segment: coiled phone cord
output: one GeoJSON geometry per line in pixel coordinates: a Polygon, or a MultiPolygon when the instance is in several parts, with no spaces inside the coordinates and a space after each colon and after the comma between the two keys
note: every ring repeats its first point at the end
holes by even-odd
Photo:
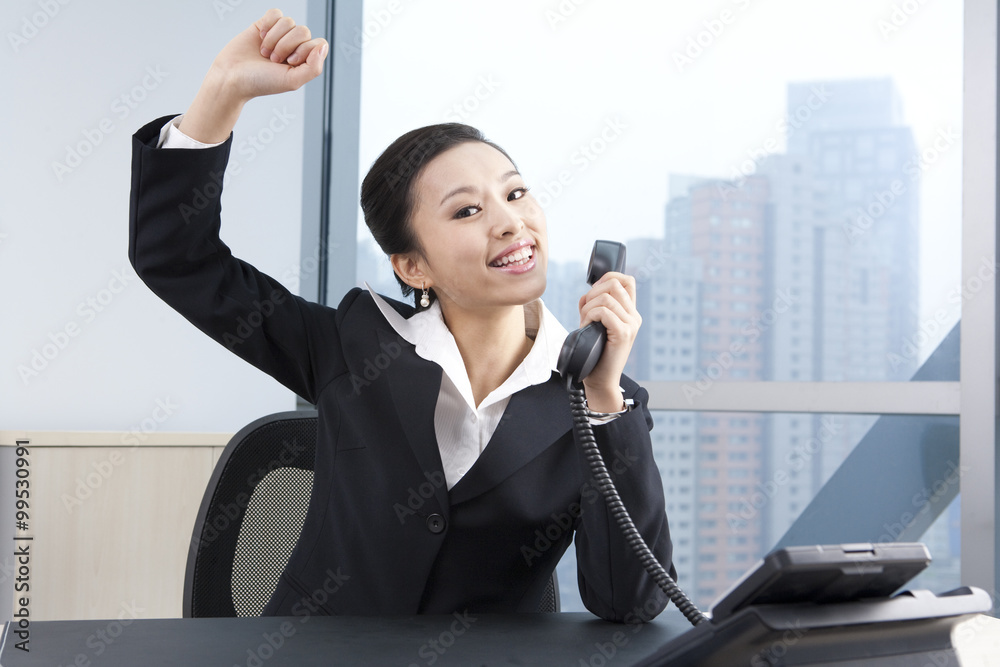
{"type": "Polygon", "coordinates": [[[575,384],[572,378],[567,378],[567,391],[569,395],[573,419],[575,437],[583,449],[585,457],[589,464],[599,491],[604,497],[611,513],[624,533],[629,544],[640,560],[645,569],[689,621],[693,625],[697,625],[709,619],[691,601],[657,560],[636,528],[616,489],[604,463],[594,436],[585,402],[585,394],[582,385],[575,384]]]}

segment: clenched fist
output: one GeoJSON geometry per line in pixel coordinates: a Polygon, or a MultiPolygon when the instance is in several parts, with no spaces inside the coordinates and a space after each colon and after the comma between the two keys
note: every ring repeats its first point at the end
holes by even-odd
{"type": "Polygon", "coordinates": [[[329,46],[324,38],[312,38],[310,30],[304,25],[297,25],[293,19],[283,16],[280,10],[272,9],[230,41],[216,57],[194,101],[182,121],[179,129],[190,137],[206,143],[219,143],[228,137],[245,103],[256,97],[293,91],[321,74],[329,46]]]}

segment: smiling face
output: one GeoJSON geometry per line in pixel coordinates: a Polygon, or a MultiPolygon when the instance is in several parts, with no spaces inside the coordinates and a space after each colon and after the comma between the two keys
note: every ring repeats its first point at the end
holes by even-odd
{"type": "Polygon", "coordinates": [[[413,206],[410,223],[422,251],[393,256],[394,269],[418,290],[423,282],[432,287],[446,314],[455,307],[465,311],[522,305],[540,297],[545,290],[547,261],[547,239],[544,213],[511,162],[499,151],[484,142],[468,141],[443,152],[426,165],[413,185],[413,206]]]}

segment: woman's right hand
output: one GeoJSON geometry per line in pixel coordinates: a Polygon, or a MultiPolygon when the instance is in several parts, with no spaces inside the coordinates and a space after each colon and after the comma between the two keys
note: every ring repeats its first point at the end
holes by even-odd
{"type": "Polygon", "coordinates": [[[308,27],[299,25],[276,9],[272,9],[228,43],[215,59],[194,101],[182,121],[179,129],[185,134],[204,143],[218,143],[228,138],[245,103],[256,97],[296,90],[320,74],[328,51],[328,44],[324,38],[312,38],[308,27]]]}

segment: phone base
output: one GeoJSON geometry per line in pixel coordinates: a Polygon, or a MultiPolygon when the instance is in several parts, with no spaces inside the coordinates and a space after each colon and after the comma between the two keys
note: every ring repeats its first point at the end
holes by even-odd
{"type": "Polygon", "coordinates": [[[927,591],[905,592],[891,598],[825,604],[803,603],[750,606],[719,622],[713,621],[699,624],[638,664],[647,667],[658,665],[799,665],[822,666],[873,665],[887,667],[976,664],[1000,665],[1000,655],[995,654],[991,662],[964,663],[959,658],[969,652],[979,656],[975,643],[995,638],[1000,620],[983,616],[973,619],[973,615],[988,612],[993,605],[988,594],[976,588],[962,588],[937,596],[927,591]],[[956,626],[966,621],[984,626],[955,632],[956,626]],[[955,639],[962,639],[962,646],[956,646],[955,639]]]}

